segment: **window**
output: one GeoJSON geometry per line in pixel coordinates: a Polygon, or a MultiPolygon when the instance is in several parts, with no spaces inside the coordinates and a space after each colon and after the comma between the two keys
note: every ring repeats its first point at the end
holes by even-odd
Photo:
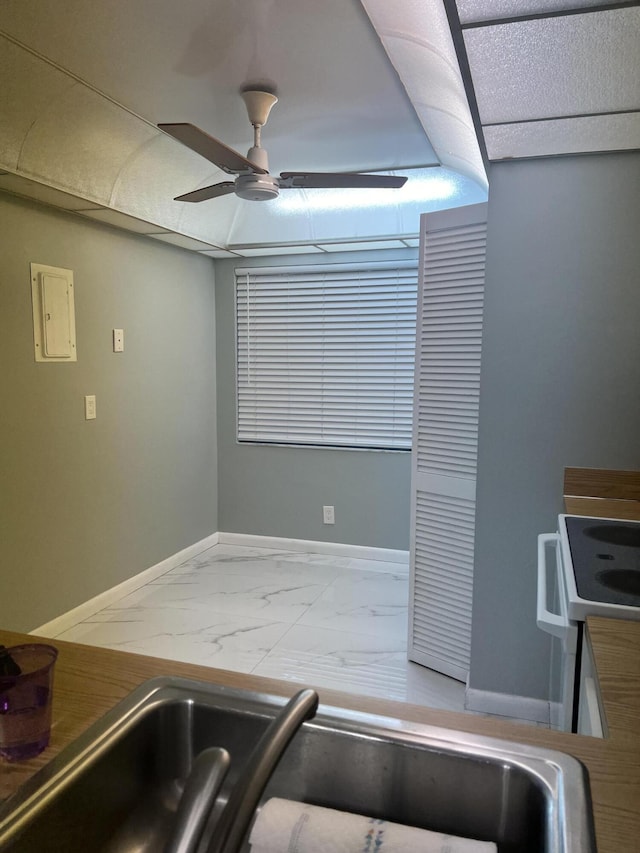
{"type": "Polygon", "coordinates": [[[237,441],[337,447],[406,450],[411,449],[413,382],[417,286],[417,264],[411,260],[391,263],[236,269],[237,371],[237,441]]]}

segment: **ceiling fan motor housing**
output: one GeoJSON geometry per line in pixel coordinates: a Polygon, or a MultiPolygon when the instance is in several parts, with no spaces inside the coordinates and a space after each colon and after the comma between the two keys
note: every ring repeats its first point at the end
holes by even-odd
{"type": "Polygon", "coordinates": [[[279,184],[277,179],[268,174],[238,175],[235,184],[235,194],[241,198],[254,201],[259,201],[270,200],[278,197],[279,193],[279,184]]]}

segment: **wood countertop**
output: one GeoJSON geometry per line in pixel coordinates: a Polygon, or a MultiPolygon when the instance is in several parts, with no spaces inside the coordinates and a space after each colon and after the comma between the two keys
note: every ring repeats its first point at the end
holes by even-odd
{"type": "MultiPolygon", "coordinates": [[[[599,853],[632,853],[640,850],[640,622],[589,617],[588,624],[609,735],[605,740],[556,732],[463,713],[447,712],[418,706],[319,689],[321,703],[422,723],[561,750],[580,759],[589,770],[599,853]]],[[[7,798],[63,748],[139,684],[155,675],[172,675],[287,696],[295,692],[295,684],[253,676],[43,638],[42,642],[52,642],[60,652],[55,673],[52,737],[50,746],[37,758],[18,764],[0,763],[0,799],[7,798]]],[[[37,641],[33,636],[0,630],[0,643],[7,646],[37,641]]]]}

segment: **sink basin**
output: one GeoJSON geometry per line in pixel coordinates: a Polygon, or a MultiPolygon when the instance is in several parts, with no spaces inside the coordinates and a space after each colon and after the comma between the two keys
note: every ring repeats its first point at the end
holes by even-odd
{"type": "MultiPolygon", "coordinates": [[[[443,832],[497,842],[499,853],[596,853],[586,770],[577,760],[558,752],[323,706],[318,715],[299,730],[269,783],[262,801],[274,796],[345,810],[443,832]]],[[[194,756],[209,746],[224,747],[231,755],[231,766],[212,815],[213,826],[258,739],[286,701],[278,697],[180,679],[159,678],[146,682],[55,758],[0,808],[0,850],[14,853],[51,850],[116,853],[161,851],[194,756]]]]}

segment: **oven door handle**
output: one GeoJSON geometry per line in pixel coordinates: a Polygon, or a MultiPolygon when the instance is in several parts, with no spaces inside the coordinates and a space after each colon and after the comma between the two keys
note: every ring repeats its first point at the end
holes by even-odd
{"type": "MultiPolygon", "coordinates": [[[[557,546],[559,539],[559,533],[543,534],[538,536],[538,574],[537,597],[537,626],[543,631],[563,639],[567,636],[570,626],[569,620],[565,616],[551,612],[547,607],[547,548],[551,545],[557,546]]],[[[560,570],[559,562],[556,558],[555,565],[556,576],[558,576],[560,570]]],[[[558,587],[560,588],[560,578],[558,577],[558,587]]]]}

